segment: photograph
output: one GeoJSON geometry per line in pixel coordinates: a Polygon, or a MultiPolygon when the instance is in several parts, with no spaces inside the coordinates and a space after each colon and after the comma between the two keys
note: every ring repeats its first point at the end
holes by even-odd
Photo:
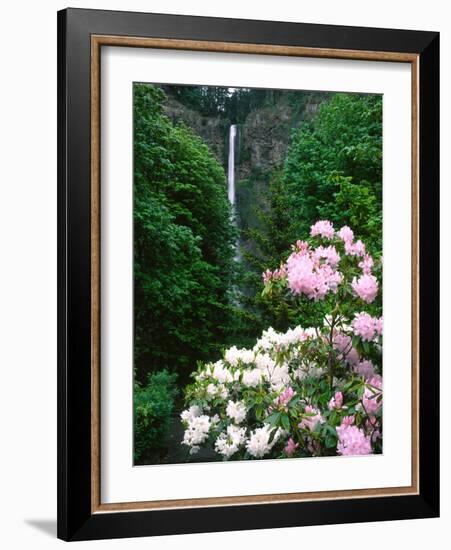
{"type": "Polygon", "coordinates": [[[133,374],[133,466],[224,461],[337,458],[383,454],[383,196],[383,95],[311,90],[254,88],[133,82],[133,374]]]}

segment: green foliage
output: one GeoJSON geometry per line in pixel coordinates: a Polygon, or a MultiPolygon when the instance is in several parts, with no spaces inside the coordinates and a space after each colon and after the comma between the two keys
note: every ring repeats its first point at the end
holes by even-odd
{"type": "Polygon", "coordinates": [[[229,97],[228,89],[224,87],[208,86],[185,86],[163,85],[162,87],[167,94],[172,96],[178,101],[187,107],[198,112],[202,115],[207,116],[224,116],[225,106],[229,97]]]}
{"type": "Polygon", "coordinates": [[[329,219],[337,226],[352,225],[357,235],[365,240],[370,250],[380,248],[382,233],[381,215],[382,203],[382,97],[373,95],[335,94],[329,102],[323,103],[316,118],[309,124],[305,123],[294,133],[284,168],[283,178],[292,216],[291,233],[293,241],[301,234],[305,234],[317,219],[329,219]]]}
{"type": "Polygon", "coordinates": [[[338,191],[334,193],[335,201],[327,203],[318,207],[319,216],[323,219],[329,219],[336,227],[340,227],[345,223],[350,226],[358,228],[358,235],[364,237],[369,244],[368,251],[375,255],[379,255],[382,249],[382,200],[373,193],[371,189],[363,185],[356,185],[352,183],[352,178],[343,176],[337,173],[331,173],[330,178],[337,187],[338,185],[338,191]]]}
{"type": "Polygon", "coordinates": [[[150,85],[139,84],[134,86],[134,281],[135,363],[138,379],[144,380],[147,372],[165,368],[179,372],[182,379],[186,378],[196,360],[213,356],[228,330],[229,308],[229,291],[234,272],[233,257],[234,230],[230,220],[231,211],[227,198],[224,171],[211,154],[203,141],[184,126],[174,126],[163,113],[161,104],[164,98],[162,91],[150,85]]]}
{"type": "Polygon", "coordinates": [[[268,188],[264,195],[265,208],[255,208],[255,214],[258,220],[258,224],[246,229],[245,234],[253,246],[244,255],[248,270],[243,278],[243,283],[249,291],[242,297],[244,307],[254,312],[253,333],[255,337],[265,328],[270,325],[277,330],[285,330],[292,324],[293,318],[284,302],[270,302],[262,297],[263,284],[262,279],[262,273],[268,268],[272,270],[278,268],[288,251],[291,243],[290,226],[290,214],[287,197],[283,191],[283,183],[281,170],[274,170],[270,177],[268,188]]]}
{"type": "Polygon", "coordinates": [[[148,375],[146,384],[142,385],[135,381],[134,394],[134,459],[136,463],[148,460],[158,461],[158,455],[163,449],[170,429],[175,399],[178,392],[175,384],[176,380],[176,374],[170,374],[166,369],[148,375]]]}

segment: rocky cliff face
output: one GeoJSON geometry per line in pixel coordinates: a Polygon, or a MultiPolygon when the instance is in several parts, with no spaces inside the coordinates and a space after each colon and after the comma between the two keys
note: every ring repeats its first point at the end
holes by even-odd
{"type": "Polygon", "coordinates": [[[228,135],[228,122],[222,118],[204,116],[193,110],[185,106],[176,100],[168,96],[164,104],[164,112],[173,123],[183,122],[205,141],[216,158],[221,164],[225,166],[227,162],[227,154],[228,140],[226,148],[226,135],[228,135]]]}
{"type": "MultiPolygon", "coordinates": [[[[278,166],[282,165],[289,145],[292,129],[298,127],[303,120],[308,120],[314,117],[323,98],[315,96],[306,101],[301,112],[297,111],[283,98],[273,105],[260,107],[250,111],[244,122],[238,125],[238,132],[239,136],[236,167],[237,171],[237,179],[247,179],[253,170],[267,172],[278,166]]],[[[165,114],[175,123],[181,121],[194,130],[208,145],[219,162],[226,168],[228,156],[228,129],[232,121],[219,117],[205,116],[187,107],[169,95],[164,105],[165,114]]]]}
{"type": "Polygon", "coordinates": [[[238,179],[248,179],[252,171],[263,172],[268,172],[283,165],[291,137],[292,129],[298,128],[302,121],[309,120],[316,114],[321,100],[317,98],[308,99],[300,112],[283,98],[273,105],[261,107],[250,112],[243,124],[239,126],[240,136],[240,151],[241,157],[238,163],[238,179]]]}
{"type": "Polygon", "coordinates": [[[269,171],[283,163],[289,143],[292,124],[292,110],[285,104],[269,107],[264,107],[250,112],[243,125],[239,125],[239,154],[237,166],[238,179],[248,179],[252,171],[269,171]]]}

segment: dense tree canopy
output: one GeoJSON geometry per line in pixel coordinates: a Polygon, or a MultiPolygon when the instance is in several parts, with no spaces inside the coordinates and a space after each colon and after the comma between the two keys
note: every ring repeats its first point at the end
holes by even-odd
{"type": "Polygon", "coordinates": [[[172,125],[162,111],[163,91],[149,85],[139,84],[134,87],[134,171],[134,266],[135,364],[139,378],[143,379],[147,372],[166,367],[187,376],[196,360],[216,353],[227,329],[229,290],[233,273],[233,254],[234,230],[230,220],[231,211],[227,198],[224,170],[213,157],[205,144],[186,127],[172,125]]]}
{"type": "Polygon", "coordinates": [[[271,107],[282,101],[292,106],[294,118],[301,118],[305,115],[304,110],[307,101],[328,97],[330,94],[326,92],[300,92],[296,90],[263,89],[255,88],[229,88],[213,86],[184,86],[162,85],[161,88],[170,96],[186,107],[204,116],[219,117],[230,123],[244,123],[250,112],[263,107],[271,107]]]}
{"type": "Polygon", "coordinates": [[[283,178],[292,216],[292,236],[304,234],[317,219],[330,219],[336,226],[352,225],[360,237],[364,238],[371,249],[380,249],[382,236],[381,210],[382,200],[382,97],[373,95],[337,94],[321,106],[318,116],[310,123],[303,124],[294,134],[285,164],[283,178]]]}

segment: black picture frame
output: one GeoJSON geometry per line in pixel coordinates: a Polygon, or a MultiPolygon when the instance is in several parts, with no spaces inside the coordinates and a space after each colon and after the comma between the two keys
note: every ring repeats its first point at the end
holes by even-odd
{"type": "Polygon", "coordinates": [[[437,517],[439,510],[439,33],[431,32],[168,15],[78,9],[58,11],[58,537],[65,540],[81,540],[312,525],[437,517]],[[347,51],[397,52],[417,55],[419,64],[418,98],[419,102],[418,136],[419,155],[419,493],[415,495],[244,505],[237,505],[96,513],[92,511],[91,364],[91,180],[91,35],[104,35],[305,47],[347,51]]]}

